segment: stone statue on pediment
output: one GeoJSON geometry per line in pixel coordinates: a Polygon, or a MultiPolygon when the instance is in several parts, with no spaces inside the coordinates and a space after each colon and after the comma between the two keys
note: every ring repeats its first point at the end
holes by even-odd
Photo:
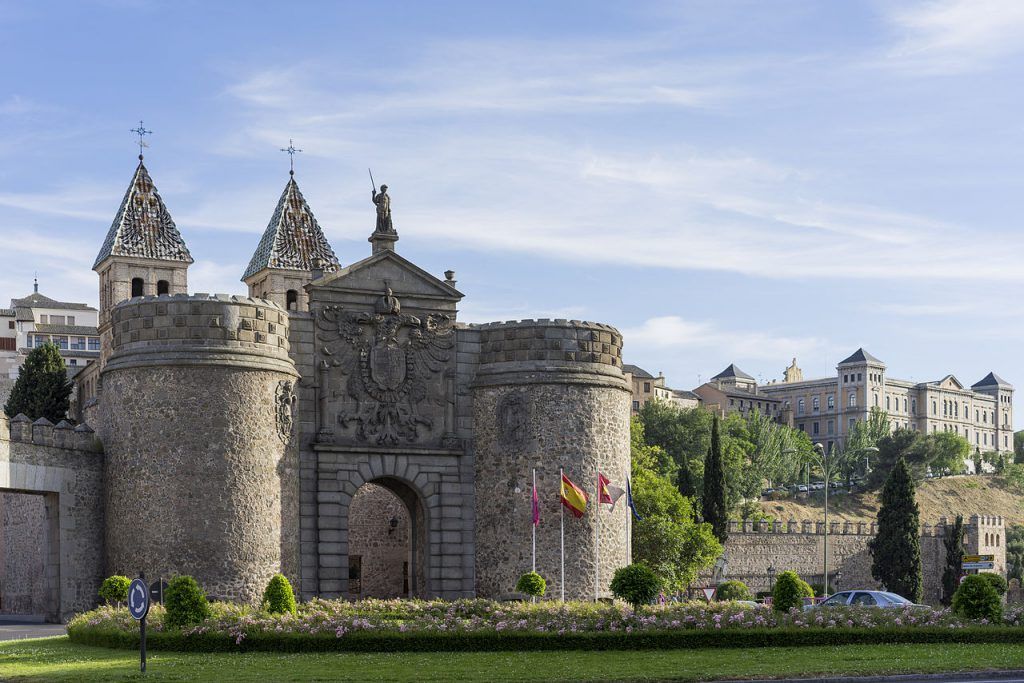
{"type": "Polygon", "coordinates": [[[795,356],[790,366],[787,367],[784,371],[784,382],[787,383],[799,382],[803,380],[802,370],[797,365],[795,356]]]}

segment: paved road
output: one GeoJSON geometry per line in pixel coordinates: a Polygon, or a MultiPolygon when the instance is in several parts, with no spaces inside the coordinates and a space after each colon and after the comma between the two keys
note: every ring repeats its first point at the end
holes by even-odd
{"type": "Polygon", "coordinates": [[[5,621],[0,621],[0,641],[30,638],[37,638],[64,635],[66,631],[64,624],[52,624],[33,622],[5,621]]]}

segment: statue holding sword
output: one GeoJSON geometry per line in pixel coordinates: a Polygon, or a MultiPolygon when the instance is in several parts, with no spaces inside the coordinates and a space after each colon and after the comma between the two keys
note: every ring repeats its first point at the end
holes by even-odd
{"type": "Polygon", "coordinates": [[[388,186],[383,184],[380,187],[380,192],[378,192],[372,174],[370,170],[370,176],[372,187],[372,201],[376,206],[376,227],[375,231],[379,233],[395,233],[392,221],[390,202],[390,198],[387,192],[388,186]]]}

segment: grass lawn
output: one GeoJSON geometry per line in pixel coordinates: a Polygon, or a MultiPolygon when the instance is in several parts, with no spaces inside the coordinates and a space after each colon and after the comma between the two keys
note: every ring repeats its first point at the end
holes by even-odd
{"type": "Polygon", "coordinates": [[[0,681],[259,681],[263,683],[292,681],[690,681],[723,678],[810,676],[817,674],[878,674],[1024,668],[1024,645],[854,645],[826,647],[608,652],[452,653],[358,654],[335,653],[278,655],[271,653],[225,654],[151,653],[145,678],[138,671],[138,653],[72,644],[66,637],[0,642],[0,681]]]}

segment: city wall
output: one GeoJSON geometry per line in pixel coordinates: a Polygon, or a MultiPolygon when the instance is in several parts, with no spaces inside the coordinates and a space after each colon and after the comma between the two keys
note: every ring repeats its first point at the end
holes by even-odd
{"type": "MultiPolygon", "coordinates": [[[[787,522],[731,522],[724,554],[728,563],[723,580],[736,579],[744,582],[755,592],[770,590],[770,577],[786,570],[793,570],[810,583],[823,584],[823,559],[825,543],[825,524],[821,522],[791,520],[787,522]]],[[[857,588],[878,589],[882,586],[870,576],[872,559],[867,543],[878,533],[875,523],[830,522],[828,538],[830,576],[835,590],[857,588]]],[[[941,579],[946,553],[944,543],[948,519],[940,518],[939,524],[921,526],[921,556],[925,603],[937,604],[941,595],[941,579]]],[[[995,556],[995,571],[1004,575],[1006,570],[1004,523],[1002,517],[975,515],[965,522],[965,547],[967,554],[991,554],[995,556]]],[[[698,578],[698,585],[712,585],[713,579],[709,570],[698,578]]]]}
{"type": "Polygon", "coordinates": [[[0,530],[0,612],[41,614],[51,621],[67,620],[74,612],[89,609],[96,604],[98,589],[103,577],[103,475],[104,459],[92,430],[84,423],[74,427],[63,421],[55,426],[43,417],[34,422],[20,414],[9,422],[0,416],[0,506],[4,523],[0,530]]]}

